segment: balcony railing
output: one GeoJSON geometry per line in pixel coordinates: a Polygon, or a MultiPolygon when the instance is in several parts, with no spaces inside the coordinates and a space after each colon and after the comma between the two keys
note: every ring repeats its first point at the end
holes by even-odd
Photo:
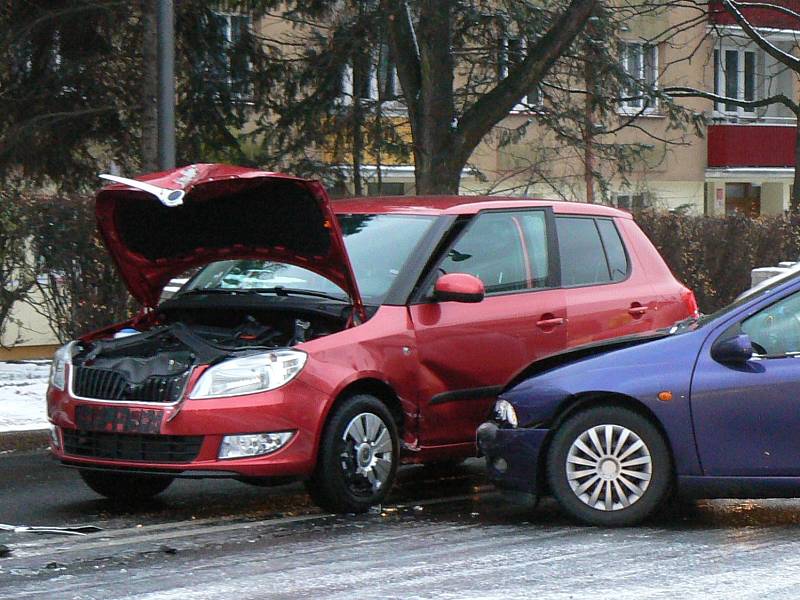
{"type": "Polygon", "coordinates": [[[767,115],[761,115],[742,113],[738,114],[717,112],[715,111],[711,117],[711,123],[715,125],[737,124],[740,125],[761,125],[796,126],[796,117],[786,117],[767,115]]]}
{"type": "MultiPolygon", "coordinates": [[[[788,14],[773,9],[750,7],[741,9],[744,15],[753,26],[787,30],[800,30],[800,20],[788,14]]],[[[718,25],[736,25],[736,21],[719,0],[711,0],[708,5],[710,23],[718,25]]],[[[770,3],[785,7],[795,12],[800,12],[800,0],[774,0],[770,3]]]]}
{"type": "Polygon", "coordinates": [[[770,168],[793,167],[795,163],[795,139],[797,129],[793,119],[789,124],[780,125],[770,124],[734,124],[730,123],[709,125],[707,135],[708,167],[713,168],[772,167],[770,168]]]}

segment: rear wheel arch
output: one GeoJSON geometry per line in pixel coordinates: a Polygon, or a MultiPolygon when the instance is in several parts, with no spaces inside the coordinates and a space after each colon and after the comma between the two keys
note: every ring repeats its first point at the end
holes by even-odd
{"type": "Polygon", "coordinates": [[[547,457],[554,434],[563,423],[581,411],[600,406],[617,407],[633,411],[645,418],[659,431],[668,450],[670,459],[673,479],[675,475],[674,454],[670,438],[660,421],[649,407],[634,397],[614,392],[600,391],[592,391],[574,395],[564,401],[548,425],[549,431],[545,439],[539,454],[537,468],[537,489],[549,491],[549,486],[547,482],[547,457]]]}

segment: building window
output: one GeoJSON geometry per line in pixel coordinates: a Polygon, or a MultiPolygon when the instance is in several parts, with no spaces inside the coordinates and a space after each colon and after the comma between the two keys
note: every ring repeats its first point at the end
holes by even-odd
{"type": "Polygon", "coordinates": [[[614,205],[621,209],[633,212],[639,211],[652,206],[652,198],[650,194],[646,192],[638,193],[629,193],[618,193],[614,195],[614,205]]]}
{"type": "Polygon", "coordinates": [[[360,99],[374,102],[381,101],[397,101],[401,89],[397,73],[396,64],[390,52],[388,44],[381,44],[362,61],[360,66],[364,74],[357,90],[354,90],[354,71],[352,63],[346,66],[342,77],[342,103],[349,104],[352,100],[355,93],[360,99]]]}
{"type": "Polygon", "coordinates": [[[233,98],[240,99],[247,97],[249,93],[250,64],[243,46],[249,43],[249,34],[251,27],[251,17],[244,15],[213,13],[213,29],[218,33],[220,43],[214,47],[208,59],[207,69],[214,83],[227,89],[233,98]]]}
{"type": "MultiPolygon", "coordinates": [[[[757,93],[757,63],[759,58],[757,51],[738,48],[722,48],[714,50],[714,90],[715,94],[738,100],[752,101],[756,99],[757,93]]],[[[715,105],[716,110],[721,113],[745,116],[755,116],[755,108],[743,108],[731,103],[720,102],[715,105]]]]}
{"type": "MultiPolygon", "coordinates": [[[[504,36],[501,41],[500,49],[498,59],[498,80],[504,80],[509,74],[509,69],[523,62],[526,56],[528,43],[525,37],[514,37],[504,36]]],[[[512,110],[520,112],[535,110],[543,105],[543,93],[540,85],[537,85],[527,93],[512,110]]]]}
{"type": "Polygon", "coordinates": [[[644,108],[655,109],[654,105],[644,97],[646,89],[654,87],[658,76],[658,57],[657,46],[636,42],[622,42],[620,48],[620,59],[622,68],[627,75],[639,84],[633,84],[623,87],[622,92],[623,98],[628,98],[621,102],[622,110],[640,110],[644,108]]]}
{"type": "Polygon", "coordinates": [[[727,216],[739,214],[753,217],[757,217],[761,211],[761,186],[758,184],[746,183],[725,183],[725,212],[727,216]]]}
{"type": "Polygon", "coordinates": [[[369,196],[397,196],[404,195],[405,191],[404,183],[398,182],[384,182],[380,183],[374,182],[369,182],[367,185],[367,192],[369,196]]]}

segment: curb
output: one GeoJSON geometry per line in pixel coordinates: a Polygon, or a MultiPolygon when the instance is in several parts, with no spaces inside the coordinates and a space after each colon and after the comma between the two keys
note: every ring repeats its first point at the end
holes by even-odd
{"type": "Polygon", "coordinates": [[[49,430],[43,429],[40,430],[0,432],[0,453],[5,452],[40,450],[49,447],[49,430]]]}

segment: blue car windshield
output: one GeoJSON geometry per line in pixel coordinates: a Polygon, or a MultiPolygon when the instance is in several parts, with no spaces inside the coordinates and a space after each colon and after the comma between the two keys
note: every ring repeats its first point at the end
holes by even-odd
{"type": "MultiPolygon", "coordinates": [[[[769,294],[776,288],[797,277],[800,277],[800,273],[796,270],[793,270],[772,280],[764,285],[757,286],[741,294],[731,303],[712,313],[702,316],[691,324],[696,328],[712,322],[724,316],[756,298],[760,298],[769,294]]],[[[679,325],[683,322],[681,322],[675,325],[679,325]]]]}
{"type": "MultiPolygon", "coordinates": [[[[426,216],[390,214],[348,214],[338,216],[347,252],[364,302],[373,305],[381,304],[394,281],[405,265],[411,253],[436,217],[426,216]]],[[[248,260],[219,261],[211,263],[205,267],[181,290],[181,294],[191,291],[235,291],[280,289],[289,292],[314,292],[318,294],[347,300],[346,292],[326,278],[310,270],[295,265],[263,260],[248,260]]]]}

